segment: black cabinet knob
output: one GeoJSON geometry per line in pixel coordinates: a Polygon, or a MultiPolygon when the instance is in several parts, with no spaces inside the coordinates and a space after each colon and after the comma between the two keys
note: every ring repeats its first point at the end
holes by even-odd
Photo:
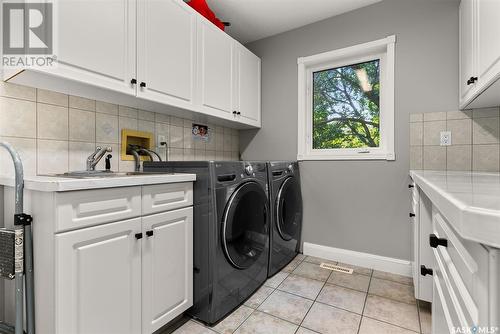
{"type": "Polygon", "coordinates": [[[442,246],[447,247],[448,243],[447,239],[439,238],[434,234],[430,234],[429,237],[429,243],[431,247],[436,248],[439,246],[442,246]]]}
{"type": "Polygon", "coordinates": [[[140,85],[140,87],[144,87],[142,88],[146,87],[146,83],[145,82],[141,82],[140,85]]]}
{"type": "Polygon", "coordinates": [[[234,116],[235,115],[237,114],[237,111],[234,111],[232,112],[234,116]]]}
{"type": "Polygon", "coordinates": [[[412,189],[410,188],[414,188],[414,185],[413,184],[409,184],[408,187],[408,188],[412,189]]]}
{"type": "Polygon", "coordinates": [[[433,274],[433,269],[429,268],[425,268],[427,267],[425,265],[421,265],[420,270],[421,275],[423,276],[430,275],[432,276],[433,274]]]}
{"type": "Polygon", "coordinates": [[[237,115],[241,115],[241,112],[237,112],[237,115]]]}
{"type": "Polygon", "coordinates": [[[131,79],[130,83],[133,84],[137,84],[137,80],[134,78],[132,79],[131,79]]]}
{"type": "Polygon", "coordinates": [[[142,239],[143,235],[142,233],[136,233],[135,236],[135,238],[139,240],[140,239],[142,239]]]}
{"type": "Polygon", "coordinates": [[[417,216],[413,213],[409,213],[409,217],[414,217],[417,216]]]}
{"type": "Polygon", "coordinates": [[[152,230],[148,230],[150,231],[146,231],[146,235],[149,237],[153,236],[154,235],[154,231],[152,230]]]}
{"type": "Polygon", "coordinates": [[[467,80],[467,85],[471,85],[472,84],[479,79],[477,78],[479,77],[474,77],[474,76],[470,78],[467,80]]]}

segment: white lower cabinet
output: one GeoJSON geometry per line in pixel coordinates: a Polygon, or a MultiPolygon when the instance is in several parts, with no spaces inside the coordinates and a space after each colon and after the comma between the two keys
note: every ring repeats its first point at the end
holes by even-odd
{"type": "Polygon", "coordinates": [[[428,246],[428,236],[431,230],[431,216],[432,204],[424,193],[418,188],[413,183],[410,187],[411,193],[410,221],[413,226],[412,232],[413,236],[412,241],[413,245],[412,250],[413,257],[412,260],[412,267],[415,298],[424,301],[432,301],[432,276],[422,274],[422,269],[432,268],[433,261],[432,252],[428,246]]]}
{"type": "Polygon", "coordinates": [[[419,204],[412,203],[413,208],[418,207],[415,223],[420,224],[416,229],[417,241],[415,262],[426,267],[423,271],[426,275],[414,275],[415,290],[417,299],[432,301],[432,334],[455,333],[497,333],[500,326],[500,249],[490,247],[474,241],[463,238],[453,226],[451,218],[445,216],[430,195],[427,197],[423,190],[415,185],[415,189],[419,204]]]}
{"type": "Polygon", "coordinates": [[[74,333],[72,334],[95,333],[138,334],[141,330],[141,243],[134,235],[141,232],[141,217],[114,223],[58,234],[55,238],[56,266],[55,284],[56,288],[56,333],[61,334],[74,333]]]}
{"type": "Polygon", "coordinates": [[[35,323],[38,334],[152,334],[193,305],[193,207],[192,182],[165,183],[165,184],[57,192],[25,191],[26,210],[36,219],[33,230],[35,293],[35,323]]]}
{"type": "Polygon", "coordinates": [[[144,234],[144,239],[142,245],[142,311],[143,333],[152,333],[176,317],[192,305],[193,259],[192,247],[193,225],[192,207],[171,211],[144,217],[142,223],[144,234]]]}

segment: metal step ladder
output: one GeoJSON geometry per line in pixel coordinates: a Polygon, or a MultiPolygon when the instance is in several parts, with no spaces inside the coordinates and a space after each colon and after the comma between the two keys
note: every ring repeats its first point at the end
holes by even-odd
{"type": "Polygon", "coordinates": [[[5,334],[35,334],[34,311],[34,296],[33,263],[32,232],[31,227],[32,217],[23,212],[23,193],[24,187],[23,166],[19,154],[9,143],[0,141],[0,147],[5,148],[9,152],[14,164],[15,172],[15,204],[14,225],[14,229],[0,228],[0,278],[11,280],[15,280],[15,324],[13,325],[0,321],[0,333],[5,334]],[[27,331],[24,330],[24,302],[26,302],[26,323],[27,331]],[[24,289],[26,289],[26,294],[24,297],[24,289]]]}

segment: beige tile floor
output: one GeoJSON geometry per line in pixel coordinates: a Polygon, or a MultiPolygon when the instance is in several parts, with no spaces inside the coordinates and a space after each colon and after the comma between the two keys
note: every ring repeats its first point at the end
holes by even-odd
{"type": "Polygon", "coordinates": [[[341,263],[338,264],[355,269],[352,275],[332,271],[318,267],[321,262],[336,263],[318,258],[298,255],[287,267],[270,279],[240,307],[214,327],[207,327],[193,320],[189,321],[173,333],[180,334],[268,334],[331,334],[399,334],[430,333],[430,307],[419,305],[415,299],[411,278],[341,263]]]}

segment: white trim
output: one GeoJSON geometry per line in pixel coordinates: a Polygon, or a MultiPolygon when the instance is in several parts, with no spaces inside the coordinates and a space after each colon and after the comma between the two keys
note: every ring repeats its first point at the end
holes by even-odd
{"type": "Polygon", "coordinates": [[[387,272],[393,273],[409,277],[412,277],[412,265],[411,261],[404,260],[366,253],[343,249],[331,247],[305,242],[303,243],[303,253],[306,255],[318,257],[333,261],[337,261],[349,264],[365,267],[387,272]]]}
{"type": "Polygon", "coordinates": [[[297,160],[395,160],[394,145],[394,89],[395,45],[396,37],[393,35],[386,38],[345,48],[306,57],[298,58],[298,149],[297,160]],[[376,148],[344,149],[326,149],[316,150],[312,149],[312,108],[310,98],[312,86],[311,79],[313,72],[336,67],[346,66],[351,64],[375,59],[380,59],[381,73],[380,81],[383,88],[380,93],[380,146],[376,148]]]}

